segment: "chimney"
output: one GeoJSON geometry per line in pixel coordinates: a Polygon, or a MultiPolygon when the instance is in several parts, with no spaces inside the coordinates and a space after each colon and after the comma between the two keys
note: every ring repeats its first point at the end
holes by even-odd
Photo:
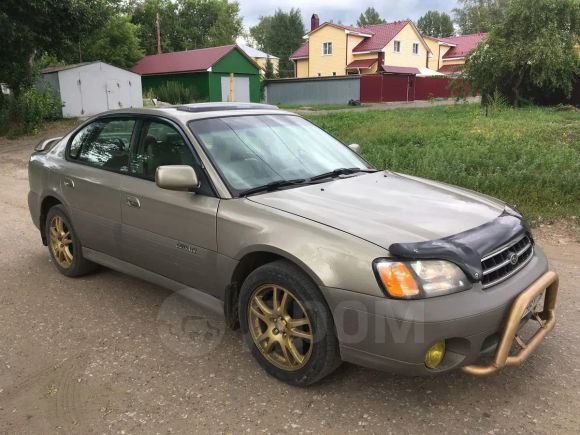
{"type": "Polygon", "coordinates": [[[319,27],[320,25],[320,20],[318,15],[317,14],[313,14],[311,18],[311,31],[313,31],[319,27]]]}

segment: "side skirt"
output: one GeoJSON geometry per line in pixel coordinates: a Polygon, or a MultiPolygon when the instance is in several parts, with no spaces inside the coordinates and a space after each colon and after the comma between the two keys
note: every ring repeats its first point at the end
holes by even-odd
{"type": "Polygon", "coordinates": [[[217,298],[199,290],[184,285],[176,281],[121,260],[83,246],[83,255],[86,259],[103,266],[117,271],[149,282],[159,286],[173,291],[190,300],[205,309],[221,317],[224,317],[224,303],[217,298]]]}

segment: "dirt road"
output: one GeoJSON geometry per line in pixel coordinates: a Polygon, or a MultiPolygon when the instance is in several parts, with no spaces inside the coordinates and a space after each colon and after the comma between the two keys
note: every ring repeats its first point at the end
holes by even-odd
{"type": "Polygon", "coordinates": [[[16,142],[0,139],[0,199],[1,203],[0,258],[0,433],[99,433],[348,433],[577,433],[580,429],[580,334],[578,284],[580,277],[580,245],[574,232],[562,224],[538,228],[537,236],[561,277],[557,328],[523,367],[507,369],[501,374],[486,380],[457,373],[434,378],[407,378],[346,365],[326,380],[308,389],[292,388],[267,377],[242,347],[240,333],[226,330],[219,319],[208,319],[201,310],[177,294],[107,269],[80,279],[67,279],[55,271],[28,214],[26,160],[37,138],[25,138],[16,142]]]}

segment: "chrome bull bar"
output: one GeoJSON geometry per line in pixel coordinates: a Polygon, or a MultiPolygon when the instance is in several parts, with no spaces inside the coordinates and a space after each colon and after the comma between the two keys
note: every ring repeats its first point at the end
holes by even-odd
{"type": "Polygon", "coordinates": [[[512,305],[507,321],[492,363],[488,365],[468,365],[461,368],[463,372],[477,376],[488,376],[497,372],[506,366],[516,366],[522,364],[537,347],[544,338],[554,327],[556,322],[555,315],[555,307],[558,289],[559,279],[555,272],[549,271],[542,276],[516,298],[512,305]],[[540,327],[526,344],[517,334],[521,321],[527,309],[537,296],[545,292],[543,311],[537,312],[532,312],[532,318],[539,323],[540,327]],[[515,340],[521,348],[515,355],[510,355],[510,350],[515,340]]]}

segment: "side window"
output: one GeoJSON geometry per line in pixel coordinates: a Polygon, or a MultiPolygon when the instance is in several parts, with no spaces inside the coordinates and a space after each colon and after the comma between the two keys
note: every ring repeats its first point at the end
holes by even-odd
{"type": "Polygon", "coordinates": [[[323,45],[323,54],[326,55],[332,55],[332,42],[324,42],[323,45]]]}
{"type": "Polygon", "coordinates": [[[118,172],[129,172],[129,150],[132,136],[135,125],[135,121],[126,119],[118,120],[103,119],[92,123],[84,128],[76,134],[71,143],[69,154],[69,158],[89,165],[107,170],[118,172]]]}
{"type": "Polygon", "coordinates": [[[159,122],[145,122],[141,131],[140,137],[132,157],[131,168],[132,172],[137,176],[151,180],[154,180],[157,167],[167,165],[187,165],[193,167],[196,171],[201,182],[201,190],[197,193],[208,195],[214,195],[205,174],[189,148],[179,133],[174,128],[167,124],[159,122]]]}

